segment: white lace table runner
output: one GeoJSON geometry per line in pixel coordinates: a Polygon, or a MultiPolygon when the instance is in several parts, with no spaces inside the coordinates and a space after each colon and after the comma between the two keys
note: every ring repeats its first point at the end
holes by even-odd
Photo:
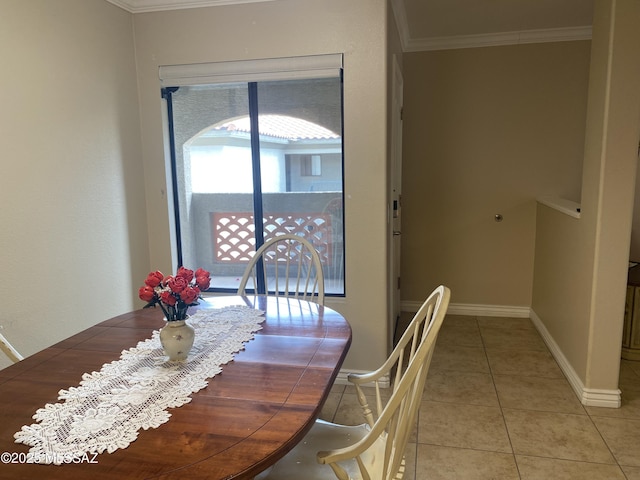
{"type": "Polygon", "coordinates": [[[123,351],[119,360],[104,365],[99,372],[85,373],[79,386],[60,391],[58,399],[64,401],[39,408],[33,417],[38,422],[24,427],[14,435],[15,442],[31,446],[28,458],[37,463],[66,464],[69,458],[81,458],[89,453],[94,454],[113,451],[126,447],[137,438],[140,429],[156,428],[168,421],[171,415],[167,409],[181,406],[191,401],[190,395],[207,386],[207,379],[223,371],[221,366],[232,360],[237,352],[244,348],[244,344],[252,339],[264,320],[263,312],[244,306],[196,311],[187,322],[195,329],[195,341],[187,362],[169,362],[162,349],[159,338],[159,331],[154,331],[151,338],[140,342],[136,347],[123,351]]]}

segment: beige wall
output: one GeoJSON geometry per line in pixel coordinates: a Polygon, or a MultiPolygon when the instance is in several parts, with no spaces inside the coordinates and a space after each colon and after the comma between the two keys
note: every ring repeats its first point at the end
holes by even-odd
{"type": "Polygon", "coordinates": [[[365,370],[377,365],[386,355],[387,328],[386,209],[386,52],[386,0],[328,0],[321,2],[313,0],[278,0],[280,1],[140,14],[134,16],[141,108],[141,116],[151,262],[153,268],[171,270],[170,215],[167,205],[167,183],[163,145],[163,107],[159,96],[158,66],[165,65],[281,57],[344,52],[344,118],[345,156],[346,299],[326,302],[345,316],[353,327],[353,343],[344,367],[365,370]]]}
{"type": "Polygon", "coordinates": [[[402,299],[409,302],[419,301],[424,293],[442,282],[452,288],[452,303],[459,304],[530,307],[532,298],[537,196],[557,195],[577,201],[580,197],[590,46],[588,41],[569,42],[410,53],[404,55],[405,94],[404,119],[402,299]],[[501,214],[504,220],[499,223],[494,220],[495,214],[501,214]]]}
{"type": "Polygon", "coordinates": [[[535,315],[542,319],[555,343],[561,346],[562,353],[569,361],[579,377],[585,378],[589,338],[588,318],[589,318],[593,264],[593,241],[588,241],[589,236],[584,222],[541,204],[538,208],[536,239],[535,277],[532,307],[535,315]]]}
{"type": "MultiPolygon", "coordinates": [[[[0,17],[0,56],[3,65],[2,104],[0,111],[0,150],[2,154],[2,187],[0,191],[0,271],[0,289],[3,293],[0,320],[2,331],[24,355],[29,355],[97,322],[133,308],[139,281],[147,274],[148,259],[133,39],[131,15],[103,0],[4,0],[0,17]]],[[[0,355],[0,367],[5,365],[4,355],[0,355]]]]}
{"type": "MultiPolygon", "coordinates": [[[[640,193],[634,197],[634,206],[632,228],[629,257],[631,261],[640,262],[640,193]]],[[[636,173],[636,186],[635,188],[636,192],[640,192],[640,173],[636,173]]],[[[640,152],[640,145],[639,150],[640,152]]]]}
{"type": "Polygon", "coordinates": [[[576,382],[583,390],[583,402],[602,395],[614,397],[617,389],[625,298],[625,290],[636,174],[637,152],[640,130],[640,60],[638,56],[640,5],[636,0],[607,1],[597,0],[595,9],[583,180],[580,220],[569,218],[540,206],[537,241],[533,309],[577,376],[576,382]]]}

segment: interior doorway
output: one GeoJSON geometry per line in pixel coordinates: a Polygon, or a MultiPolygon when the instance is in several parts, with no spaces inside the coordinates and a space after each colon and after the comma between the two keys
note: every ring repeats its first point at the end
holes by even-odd
{"type": "Polygon", "coordinates": [[[389,197],[390,201],[389,242],[390,247],[389,262],[389,288],[390,292],[389,333],[389,352],[393,347],[394,335],[401,313],[401,274],[400,270],[401,256],[401,239],[402,231],[401,226],[402,214],[402,131],[403,85],[403,75],[398,61],[398,57],[394,55],[392,78],[391,116],[390,163],[390,188],[389,197]]]}

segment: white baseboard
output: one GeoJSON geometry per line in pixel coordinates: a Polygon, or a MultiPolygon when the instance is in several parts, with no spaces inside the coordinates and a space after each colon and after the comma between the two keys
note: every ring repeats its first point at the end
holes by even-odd
{"type": "MultiPolygon", "coordinates": [[[[584,384],[538,316],[530,307],[493,305],[458,304],[452,303],[449,307],[447,313],[454,315],[487,316],[500,317],[530,318],[542,337],[550,351],[583,405],[610,408],[619,408],[621,404],[621,391],[617,389],[607,390],[586,388],[584,384]]],[[[403,301],[400,308],[404,312],[416,312],[423,303],[416,301],[403,301]]],[[[346,383],[346,374],[344,379],[346,383]]]]}
{"type": "Polygon", "coordinates": [[[584,384],[563,353],[536,313],[531,309],[531,319],[568,380],[571,386],[583,405],[590,406],[612,408],[619,408],[621,404],[621,392],[619,389],[611,390],[586,388],[584,384]]]}
{"type": "MultiPolygon", "coordinates": [[[[503,317],[529,318],[531,310],[530,307],[517,306],[462,304],[450,303],[448,308],[447,313],[454,315],[486,316],[503,317]]],[[[405,312],[416,312],[423,303],[416,301],[403,301],[401,304],[401,310],[405,312]]]]}

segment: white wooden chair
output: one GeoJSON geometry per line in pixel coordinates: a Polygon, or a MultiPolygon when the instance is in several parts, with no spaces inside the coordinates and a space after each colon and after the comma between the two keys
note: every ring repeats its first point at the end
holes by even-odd
{"type": "Polygon", "coordinates": [[[23,360],[23,357],[11,344],[1,333],[0,335],[0,348],[7,356],[12,362],[16,363],[19,361],[23,360]]]}
{"type": "Polygon", "coordinates": [[[350,374],[347,379],[355,385],[366,423],[358,426],[345,426],[318,420],[300,443],[271,468],[256,476],[256,480],[305,480],[328,479],[336,477],[340,480],[383,480],[402,479],[404,474],[404,454],[410,435],[414,429],[426,378],[437,336],[449,304],[450,292],[447,287],[439,286],[423,304],[413,319],[390,356],[380,368],[368,374],[350,374]],[[380,382],[390,377],[393,383],[391,396],[385,404],[382,399],[380,382]],[[370,407],[362,387],[373,382],[375,388],[375,405],[370,407]]]}
{"type": "Polygon", "coordinates": [[[299,235],[291,234],[282,234],[267,241],[258,249],[246,268],[238,289],[238,295],[246,295],[246,290],[251,289],[258,294],[271,294],[276,296],[295,297],[303,300],[312,301],[324,305],[324,279],[320,257],[318,253],[310,242],[299,235]],[[265,283],[259,284],[259,278],[265,283]]]}

